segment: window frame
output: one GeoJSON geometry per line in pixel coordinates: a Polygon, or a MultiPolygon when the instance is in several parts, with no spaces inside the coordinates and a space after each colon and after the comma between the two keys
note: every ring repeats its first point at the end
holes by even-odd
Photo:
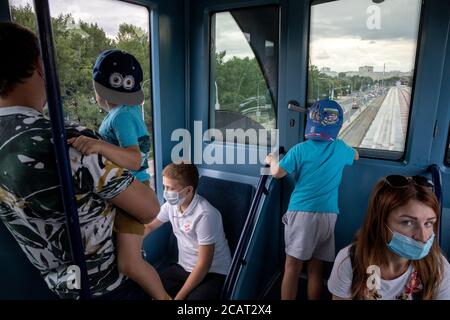
{"type": "MultiPolygon", "coordinates": [[[[158,186],[156,158],[156,129],[154,123],[156,118],[155,111],[155,102],[156,88],[159,88],[159,79],[155,77],[153,65],[154,61],[152,52],[154,48],[154,36],[153,27],[154,23],[152,20],[156,7],[154,4],[146,2],[142,0],[118,0],[120,1],[109,0],[112,2],[129,4],[141,7],[146,9],[148,16],[148,20],[147,27],[148,25],[149,48],[149,65],[150,87],[149,92],[146,93],[150,95],[149,99],[152,123],[151,141],[153,148],[153,152],[152,156],[153,160],[153,169],[154,175],[149,178],[154,180],[154,191],[157,192],[158,186]],[[155,81],[158,81],[157,85],[155,81]]],[[[7,21],[14,22],[11,9],[13,0],[6,0],[5,5],[7,6],[6,15],[7,21]]],[[[37,16],[34,8],[34,2],[30,1],[35,17],[37,16]]],[[[58,78],[58,85],[60,91],[61,89],[60,80],[58,78]]],[[[56,49],[55,37],[53,43],[53,48],[56,49]]],[[[49,9],[51,5],[49,0],[49,9]]],[[[63,105],[61,104],[61,107],[63,111],[63,105]]],[[[35,35],[39,38],[39,34],[35,35]]],[[[146,111],[142,108],[144,113],[146,111]]],[[[158,48],[157,44],[155,48],[158,48]]],[[[56,70],[57,74],[58,70],[56,70]]],[[[98,131],[98,127],[96,131],[98,131]]]]}
{"type": "MultiPolygon", "coordinates": [[[[357,150],[361,158],[384,160],[398,162],[403,162],[406,160],[411,142],[411,137],[410,135],[412,122],[412,110],[414,106],[414,98],[416,89],[418,66],[423,63],[421,55],[423,49],[422,47],[425,7],[428,0],[420,0],[420,7],[419,24],[418,28],[415,54],[414,71],[412,76],[411,97],[409,108],[407,127],[403,152],[378,149],[370,149],[351,146],[357,150]]],[[[309,3],[308,25],[307,62],[310,58],[311,41],[310,43],[311,31],[311,11],[313,6],[331,2],[338,2],[341,0],[310,0],[309,3]]],[[[312,105],[308,103],[309,77],[309,69],[310,65],[308,61],[308,69],[306,82],[306,97],[304,103],[304,105],[308,108],[312,105]]],[[[305,129],[306,127],[306,112],[303,118],[305,129]]]]}
{"type": "MultiPolygon", "coordinates": [[[[208,64],[207,68],[208,74],[208,87],[207,104],[208,108],[207,117],[207,129],[219,129],[211,126],[213,122],[212,120],[213,110],[210,104],[212,95],[211,89],[212,73],[211,75],[212,53],[212,16],[219,13],[228,13],[233,10],[242,10],[266,7],[273,7],[277,9],[278,19],[278,53],[276,58],[277,76],[276,80],[277,82],[277,98],[280,94],[280,85],[279,87],[280,79],[280,61],[279,57],[280,55],[281,33],[281,8],[280,4],[274,3],[265,3],[267,4],[244,6],[240,6],[214,10],[214,9],[208,11],[208,64]]],[[[203,144],[208,144],[212,143],[219,144],[226,147],[237,146],[248,148],[267,148],[269,151],[272,146],[264,145],[258,144],[260,143],[253,144],[249,142],[242,143],[237,141],[227,141],[225,137],[222,141],[204,141],[203,144]]],[[[277,101],[273,101],[276,108],[274,108],[275,124],[274,130],[279,130],[278,122],[279,118],[279,97],[277,101]]],[[[264,70],[260,69],[261,73],[264,70]]],[[[245,129],[244,127],[239,129],[245,129]]],[[[272,130],[272,129],[265,129],[268,130],[272,130]]]]}
{"type": "Polygon", "coordinates": [[[444,159],[444,165],[448,167],[450,167],[450,122],[448,128],[447,138],[445,146],[444,159]]]}

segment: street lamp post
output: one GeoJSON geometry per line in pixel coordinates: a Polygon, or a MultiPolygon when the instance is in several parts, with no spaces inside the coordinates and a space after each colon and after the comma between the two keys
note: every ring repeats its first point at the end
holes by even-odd
{"type": "MultiPolygon", "coordinates": [[[[319,78],[317,79],[327,80],[328,88],[328,97],[330,97],[333,101],[334,97],[334,83],[328,79],[326,78],[319,78]]],[[[317,81],[317,100],[320,100],[320,96],[319,81],[317,81]]]]}
{"type": "Polygon", "coordinates": [[[214,84],[215,83],[216,96],[215,99],[216,97],[215,102],[215,110],[220,110],[220,105],[218,97],[218,90],[217,83],[215,80],[214,84]]]}
{"type": "Polygon", "coordinates": [[[319,80],[318,78],[317,85],[317,101],[320,100],[320,96],[319,92],[320,92],[319,84],[319,80]]]}

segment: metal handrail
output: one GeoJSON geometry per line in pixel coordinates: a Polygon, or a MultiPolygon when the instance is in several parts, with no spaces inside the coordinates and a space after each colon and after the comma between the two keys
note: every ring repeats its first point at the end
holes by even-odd
{"type": "Polygon", "coordinates": [[[245,249],[248,242],[251,234],[251,230],[254,224],[258,210],[259,205],[263,194],[267,194],[267,190],[265,186],[269,175],[261,175],[257,185],[255,194],[252,201],[246,220],[237,245],[235,253],[232,260],[230,270],[225,280],[221,296],[221,299],[226,300],[230,298],[234,284],[238,275],[238,271],[241,265],[245,265],[247,263],[244,258],[245,249]]]}
{"type": "MultiPolygon", "coordinates": [[[[225,280],[221,295],[221,300],[228,300],[231,296],[234,285],[239,273],[239,268],[247,263],[247,262],[244,258],[246,248],[251,236],[251,232],[255,222],[261,200],[263,194],[267,195],[268,193],[266,186],[268,175],[262,174],[259,179],[253,199],[242,231],[231,264],[230,270],[225,280]]],[[[280,146],[279,154],[284,154],[284,148],[280,146]]],[[[269,168],[269,165],[265,165],[264,168],[269,168]]]]}
{"type": "Polygon", "coordinates": [[[81,280],[80,299],[89,299],[91,294],[89,284],[83,244],[81,234],[76,200],[75,200],[70,163],[68,153],[62,107],[58,76],[56,70],[55,56],[53,44],[53,39],[48,0],[34,0],[34,4],[40,41],[41,53],[44,64],[47,100],[52,127],[52,133],[54,149],[57,163],[57,168],[61,186],[61,194],[65,213],[71,252],[74,264],[79,267],[81,280]]]}

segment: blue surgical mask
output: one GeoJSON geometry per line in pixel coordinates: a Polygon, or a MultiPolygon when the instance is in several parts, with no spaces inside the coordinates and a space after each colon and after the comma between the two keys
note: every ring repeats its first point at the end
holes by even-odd
{"type": "Polygon", "coordinates": [[[180,205],[185,202],[186,197],[180,197],[180,192],[172,191],[164,191],[163,195],[165,200],[171,205],[177,206],[175,205],[180,205]]]}
{"type": "Polygon", "coordinates": [[[427,256],[430,250],[434,240],[435,234],[433,233],[426,243],[421,242],[413,239],[409,237],[393,231],[388,227],[388,229],[392,232],[393,236],[389,243],[387,243],[387,247],[394,253],[406,259],[413,260],[419,260],[427,256]]]}

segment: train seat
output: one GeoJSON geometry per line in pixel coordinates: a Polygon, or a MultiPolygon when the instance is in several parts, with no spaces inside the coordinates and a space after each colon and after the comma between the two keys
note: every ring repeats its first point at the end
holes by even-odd
{"type": "Polygon", "coordinates": [[[38,271],[29,261],[9,231],[5,226],[3,222],[0,222],[0,282],[1,286],[0,295],[0,300],[21,300],[57,299],[57,296],[49,290],[45,282],[38,271]]]}

